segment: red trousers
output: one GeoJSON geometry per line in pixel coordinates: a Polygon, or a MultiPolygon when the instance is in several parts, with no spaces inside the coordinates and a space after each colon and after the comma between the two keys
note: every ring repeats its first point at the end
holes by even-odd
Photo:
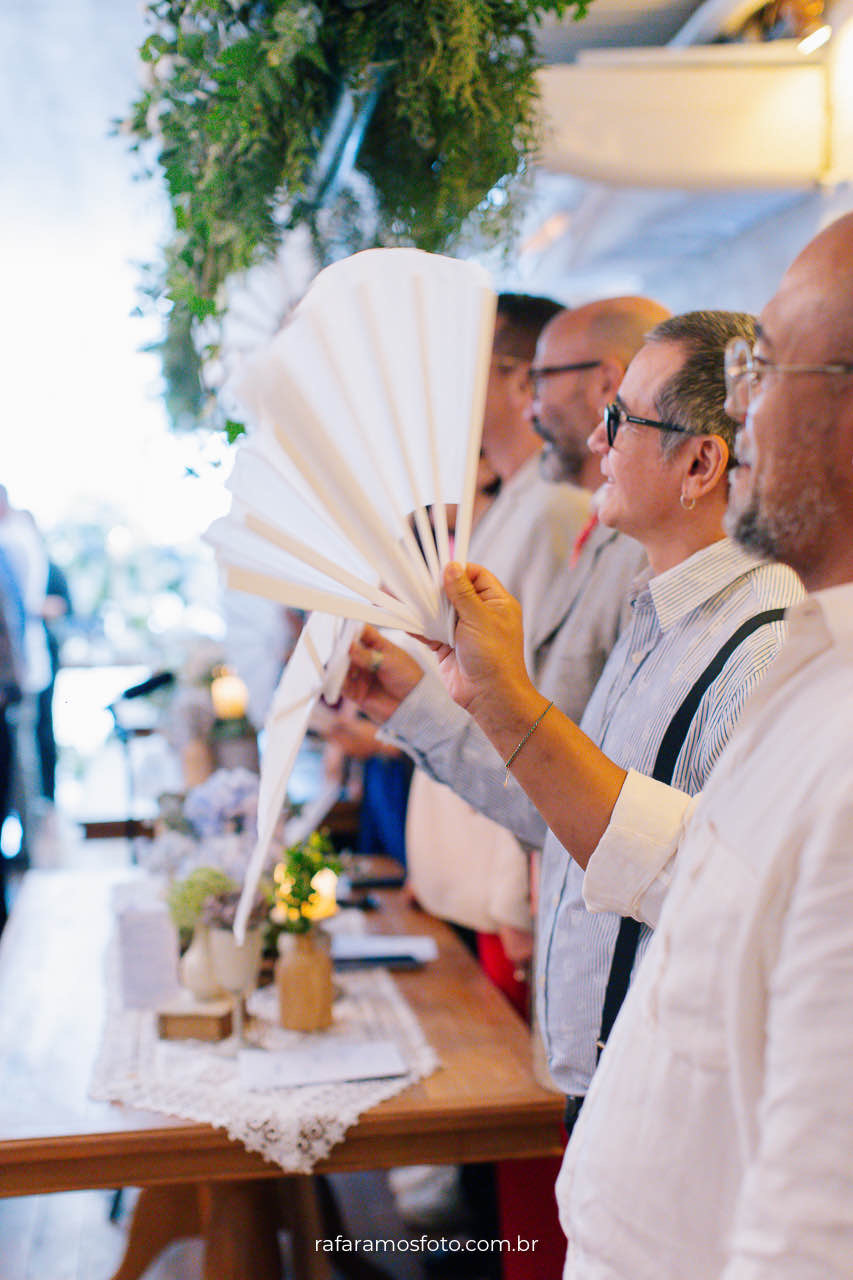
{"type": "MultiPolygon", "coordinates": [[[[561,1157],[543,1157],[535,1159],[503,1161],[496,1165],[498,1204],[501,1238],[510,1240],[514,1247],[512,1253],[502,1253],[503,1280],[561,1280],[566,1251],[566,1239],[559,1224],[554,1189],[561,1162],[561,1157]],[[519,1238],[532,1246],[527,1252],[519,1252],[515,1247],[519,1238]]],[[[522,1018],[528,1020],[529,984],[517,978],[498,935],[477,933],[478,958],[486,974],[511,1002],[522,1018]]]]}

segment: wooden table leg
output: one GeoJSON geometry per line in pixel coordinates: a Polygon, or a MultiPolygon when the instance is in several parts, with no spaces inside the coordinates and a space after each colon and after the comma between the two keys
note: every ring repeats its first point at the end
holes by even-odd
{"type": "MultiPolygon", "coordinates": [[[[278,1227],[289,1229],[295,1280],[331,1280],[332,1269],[329,1256],[316,1246],[316,1241],[347,1234],[327,1179],[308,1175],[284,1175],[268,1179],[181,1184],[142,1189],[130,1224],[124,1258],[111,1280],[138,1280],[153,1261],[174,1240],[202,1235],[205,1243],[204,1280],[281,1280],[282,1263],[278,1242],[278,1227]]],[[[365,1256],[345,1251],[335,1255],[335,1266],[351,1280],[388,1280],[387,1273],[365,1256]]]]}
{"type": "Polygon", "coordinates": [[[291,1234],[291,1247],[294,1276],[299,1280],[331,1280],[331,1267],[328,1256],[316,1248],[316,1242],[327,1237],[329,1233],[317,1192],[318,1180],[310,1175],[285,1175],[279,1181],[281,1219],[291,1234]]]}
{"type": "Polygon", "coordinates": [[[279,1211],[275,1178],[260,1180],[213,1182],[204,1184],[200,1194],[205,1244],[204,1280],[281,1280],[282,1264],[277,1235],[279,1211]]]}
{"type": "Polygon", "coordinates": [[[201,1235],[202,1225],[197,1184],[145,1188],[141,1190],[129,1227],[125,1251],[121,1264],[111,1280],[137,1280],[162,1251],[174,1240],[201,1235]]]}

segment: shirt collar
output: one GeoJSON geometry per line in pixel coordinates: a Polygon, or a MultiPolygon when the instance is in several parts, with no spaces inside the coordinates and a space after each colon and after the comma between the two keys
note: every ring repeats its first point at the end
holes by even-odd
{"type": "Polygon", "coordinates": [[[761,561],[741,548],[729,538],[723,538],[702,549],[675,566],[653,577],[646,577],[646,583],[661,628],[664,632],[682,618],[758,565],[761,561]]]}
{"type": "Polygon", "coordinates": [[[844,583],[809,595],[799,604],[789,610],[788,615],[791,625],[791,636],[816,624],[822,624],[834,643],[849,645],[853,640],[853,583],[844,583]]]}

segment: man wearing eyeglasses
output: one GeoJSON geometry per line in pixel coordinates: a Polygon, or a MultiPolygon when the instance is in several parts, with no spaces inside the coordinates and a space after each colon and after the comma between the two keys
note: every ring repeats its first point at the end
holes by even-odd
{"type": "MultiPolygon", "coordinates": [[[[700,312],[665,320],[651,331],[589,441],[605,480],[599,507],[601,523],[633,536],[645,547],[650,568],[634,587],[631,619],[613,649],[580,722],[585,733],[612,760],[695,793],[702,787],[736,722],[745,701],[778,650],[784,634],[783,608],[802,597],[802,587],[789,568],[760,561],[734,545],[723,533],[735,423],[725,412],[724,350],[731,338],[753,339],[753,318],[725,312],[700,312]]],[[[406,658],[373,631],[352,652],[364,678],[353,677],[351,692],[371,716],[385,723],[385,732],[472,803],[534,845],[544,844],[539,911],[538,1008],[552,1076],[568,1097],[568,1128],[577,1115],[597,1061],[597,1042],[603,1042],[650,937],[651,930],[613,914],[592,915],[584,909],[582,872],[567,856],[547,816],[509,777],[555,716],[550,694],[538,694],[535,709],[505,752],[497,756],[479,727],[450,702],[439,712],[430,690],[419,686],[406,658]]],[[[490,574],[484,575],[507,618],[515,627],[518,609],[490,574]]],[[[445,673],[453,697],[467,690],[451,655],[445,673]]],[[[559,791],[561,772],[540,759],[543,788],[559,791]]],[[[499,723],[498,694],[483,699],[499,723]]],[[[585,798],[576,794],[574,804],[582,813],[585,798]]]]}
{"type": "MultiPolygon", "coordinates": [[[[584,442],[581,467],[544,467],[541,432],[531,409],[542,382],[563,383],[562,395],[570,395],[571,380],[552,376],[565,371],[540,368],[542,359],[595,348],[601,355],[593,363],[604,374],[586,388],[583,407],[573,406],[569,417],[573,436],[584,439],[641,341],[646,327],[668,314],[661,305],[645,298],[613,298],[579,310],[589,318],[578,320],[548,300],[503,292],[499,297],[483,424],[482,453],[502,483],[497,497],[475,524],[470,544],[471,558],[488,566],[520,601],[525,619],[525,658],[538,683],[569,716],[580,717],[628,614],[631,582],[646,564],[640,544],[603,527],[594,527],[592,493],[602,482],[597,462],[584,442]]],[[[498,926],[503,946],[495,945],[496,934],[477,939],[489,973],[518,1007],[527,1003],[526,970],[532,947],[527,868],[516,841],[425,773],[416,770],[409,799],[406,841],[411,886],[427,909],[469,927],[498,926]],[[484,880],[481,859],[464,860],[465,848],[476,842],[490,861],[490,876],[484,880]]],[[[433,689],[446,701],[440,682],[434,678],[433,689]]]]}
{"type": "Polygon", "coordinates": [[[602,483],[597,459],[589,450],[588,439],[600,420],[603,407],[612,401],[630,363],[643,344],[646,333],[668,316],[669,311],[649,298],[627,296],[591,302],[556,316],[542,331],[530,375],[533,391],[532,414],[534,427],[546,442],[539,460],[542,475],[550,481],[568,480],[594,491],[602,483]]]}
{"type": "Polygon", "coordinates": [[[726,354],[730,410],[741,423],[727,525],[743,545],[780,558],[800,573],[811,595],[791,612],[789,641],[750,704],[702,794],[697,799],[618,767],[536,693],[522,670],[517,616],[497,583],[482,571],[449,569],[445,586],[459,616],[454,654],[445,656],[447,679],[585,874],[584,895],[591,909],[625,911],[656,926],[654,939],[608,1044],[565,1160],[557,1193],[570,1246],[566,1275],[577,1280],[844,1280],[853,1268],[853,1022],[853,862],[853,231],[853,215],[847,215],[818,235],[798,257],[760,318],[756,343],[732,342],[726,354]]]}
{"type": "MultiPolygon", "coordinates": [[[[630,615],[629,596],[632,580],[646,565],[641,545],[595,522],[591,494],[602,484],[597,460],[585,442],[649,328],[669,314],[661,304],[644,297],[618,297],[551,314],[544,324],[543,300],[502,293],[499,300],[483,427],[483,454],[502,481],[501,493],[472,530],[471,558],[488,566],[520,601],[525,619],[525,657],[538,685],[568,714],[579,719],[620,631],[630,615]]],[[[463,835],[485,840],[482,817],[472,826],[469,808],[442,790],[439,810],[432,779],[418,771],[410,795],[407,831],[412,886],[428,908],[467,925],[491,915],[518,930],[520,921],[519,871],[511,875],[510,841],[489,839],[495,851],[491,877],[469,892],[459,854],[463,835]],[[440,911],[438,891],[448,880],[445,862],[450,849],[457,866],[440,911]],[[434,843],[456,820],[456,835],[440,858],[434,843]],[[456,915],[448,908],[451,897],[456,902],[456,915]],[[471,905],[480,897],[476,917],[471,905]]],[[[523,974],[525,940],[505,927],[504,934],[523,974]]],[[[519,1001],[525,995],[515,974],[504,973],[504,990],[519,1001]]],[[[437,680],[432,686],[446,700],[437,680]]]]}

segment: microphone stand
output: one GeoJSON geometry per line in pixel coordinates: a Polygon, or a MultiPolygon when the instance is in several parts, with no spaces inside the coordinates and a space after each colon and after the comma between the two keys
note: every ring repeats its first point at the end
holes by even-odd
{"type": "Polygon", "coordinates": [[[133,763],[130,743],[131,733],[122,723],[118,713],[118,706],[124,695],[120,697],[108,705],[107,709],[112,717],[113,725],[112,733],[121,745],[124,764],[125,780],[125,809],[126,815],[123,825],[123,834],[128,843],[130,861],[133,866],[138,862],[135,841],[138,829],[134,815],[135,793],[133,763]]]}

